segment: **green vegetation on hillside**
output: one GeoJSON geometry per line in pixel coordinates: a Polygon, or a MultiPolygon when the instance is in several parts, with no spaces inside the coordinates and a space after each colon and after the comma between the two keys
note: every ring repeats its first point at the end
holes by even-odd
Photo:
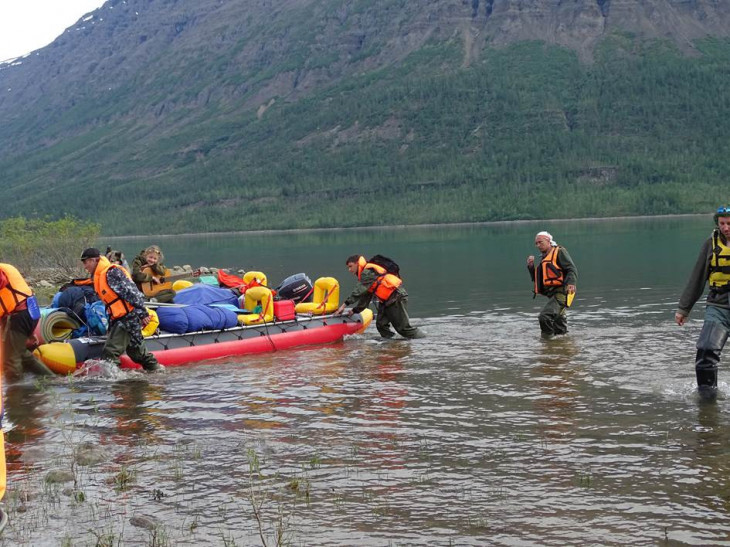
{"type": "MultiPolygon", "coordinates": [[[[59,141],[36,152],[0,162],[0,172],[14,182],[11,198],[25,214],[73,215],[101,221],[108,232],[118,234],[429,223],[706,212],[727,201],[725,177],[730,170],[730,141],[725,137],[730,123],[730,41],[709,39],[697,44],[698,56],[685,57],[663,42],[642,42],[628,35],[614,35],[601,42],[592,64],[581,64],[574,52],[538,43],[520,43],[504,49],[487,49],[467,68],[462,67],[462,42],[431,43],[394,66],[354,76],[296,102],[277,101],[260,117],[236,103],[175,113],[196,120],[152,139],[146,127],[130,119],[116,119],[101,104],[94,114],[107,120],[91,131],[59,141]],[[109,206],[89,211],[87,204],[96,200],[109,206]]],[[[323,55],[315,59],[292,58],[292,66],[326,68],[336,57],[323,55]]],[[[279,71],[268,67],[267,78],[279,71]]]]}

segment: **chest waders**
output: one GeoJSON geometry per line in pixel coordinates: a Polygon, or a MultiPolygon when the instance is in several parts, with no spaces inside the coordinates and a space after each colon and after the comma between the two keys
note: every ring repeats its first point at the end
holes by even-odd
{"type": "Polygon", "coordinates": [[[701,396],[714,396],[717,389],[717,375],[718,367],[722,350],[728,338],[728,331],[722,323],[718,321],[713,321],[706,318],[699,336],[697,343],[697,348],[696,361],[695,365],[698,389],[701,396]]]}
{"type": "MultiPolygon", "coordinates": [[[[696,345],[697,349],[695,366],[698,390],[702,398],[715,398],[717,389],[717,374],[722,351],[728,338],[730,323],[730,310],[714,306],[707,306],[705,314],[705,320],[696,345]]],[[[713,246],[710,267],[709,282],[711,291],[722,294],[730,293],[730,248],[722,241],[717,230],[712,233],[713,246]]]]}
{"type": "Polygon", "coordinates": [[[555,335],[562,335],[568,332],[566,308],[567,304],[567,296],[564,290],[565,275],[558,263],[558,255],[561,247],[552,247],[542,259],[535,270],[534,293],[546,296],[548,300],[538,316],[538,320],[543,338],[549,338],[555,335]]]}

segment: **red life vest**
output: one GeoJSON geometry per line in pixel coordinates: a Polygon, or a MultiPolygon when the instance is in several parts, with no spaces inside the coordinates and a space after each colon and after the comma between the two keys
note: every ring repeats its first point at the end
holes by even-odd
{"type": "Polygon", "coordinates": [[[535,294],[542,294],[541,289],[549,287],[559,287],[563,285],[565,278],[564,273],[557,262],[559,247],[556,246],[551,248],[542,259],[535,272],[534,280],[535,282],[535,294]]]}
{"type": "Polygon", "coordinates": [[[126,301],[121,298],[109,287],[107,279],[107,273],[110,268],[118,268],[131,280],[130,274],[122,267],[115,264],[111,264],[106,257],[101,257],[94,272],[94,289],[104,303],[108,314],[111,320],[116,320],[126,315],[135,308],[126,301]]]}
{"type": "Polygon", "coordinates": [[[388,300],[395,290],[402,285],[402,280],[393,274],[388,273],[386,269],[379,265],[367,262],[365,258],[361,256],[358,261],[358,272],[357,270],[358,279],[361,279],[362,271],[366,269],[370,269],[376,272],[378,276],[375,282],[373,282],[367,290],[376,296],[380,301],[384,302],[388,300]]]}
{"type": "Polygon", "coordinates": [[[0,269],[7,278],[7,285],[0,290],[0,317],[10,314],[22,303],[33,294],[32,290],[17,269],[10,264],[0,263],[0,269]]]}

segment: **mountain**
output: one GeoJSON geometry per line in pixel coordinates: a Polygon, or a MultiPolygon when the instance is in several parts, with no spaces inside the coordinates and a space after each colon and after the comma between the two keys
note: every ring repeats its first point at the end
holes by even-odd
{"type": "Polygon", "coordinates": [[[110,0],[71,27],[48,47],[0,66],[0,197],[6,205],[1,216],[71,214],[100,221],[106,234],[118,234],[394,224],[703,211],[721,201],[728,165],[730,3],[707,0],[191,0],[110,0]]]}

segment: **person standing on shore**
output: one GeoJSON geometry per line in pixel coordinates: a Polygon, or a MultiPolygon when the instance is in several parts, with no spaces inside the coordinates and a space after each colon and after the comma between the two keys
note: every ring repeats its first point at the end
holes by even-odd
{"type": "Polygon", "coordinates": [[[9,264],[0,263],[0,324],[2,328],[2,353],[3,371],[8,381],[16,381],[22,377],[23,372],[31,372],[37,375],[50,376],[55,375],[48,367],[35,358],[28,347],[29,339],[33,339],[33,333],[40,318],[40,311],[33,292],[23,277],[15,267],[9,264]]]}
{"type": "Polygon", "coordinates": [[[702,294],[708,281],[710,288],[707,296],[703,326],[696,344],[697,350],[695,364],[696,377],[699,395],[707,399],[715,399],[717,391],[717,375],[721,353],[727,340],[730,327],[730,207],[718,207],[714,217],[715,227],[709,238],[704,241],[694,267],[679,301],[678,308],[675,314],[675,322],[680,326],[684,325],[693,307],[702,294]]]}
{"type": "Polygon", "coordinates": [[[145,300],[131,279],[129,273],[120,266],[112,263],[95,248],[85,249],[80,258],[84,268],[91,276],[95,290],[105,305],[110,322],[108,334],[102,353],[101,359],[110,361],[118,365],[121,364],[119,358],[125,351],[132,360],[142,366],[145,371],[152,372],[165,369],[147,349],[141,330],[150,322],[150,316],[145,306],[145,300]]]}
{"type": "Polygon", "coordinates": [[[546,231],[541,231],[535,237],[535,245],[541,254],[540,262],[536,265],[534,255],[527,256],[527,267],[534,284],[534,295],[541,294],[549,299],[541,311],[538,318],[541,330],[542,336],[546,338],[567,333],[567,319],[566,308],[570,305],[568,301],[576,293],[577,271],[574,263],[567,250],[556,243],[551,234],[546,231]]]}

